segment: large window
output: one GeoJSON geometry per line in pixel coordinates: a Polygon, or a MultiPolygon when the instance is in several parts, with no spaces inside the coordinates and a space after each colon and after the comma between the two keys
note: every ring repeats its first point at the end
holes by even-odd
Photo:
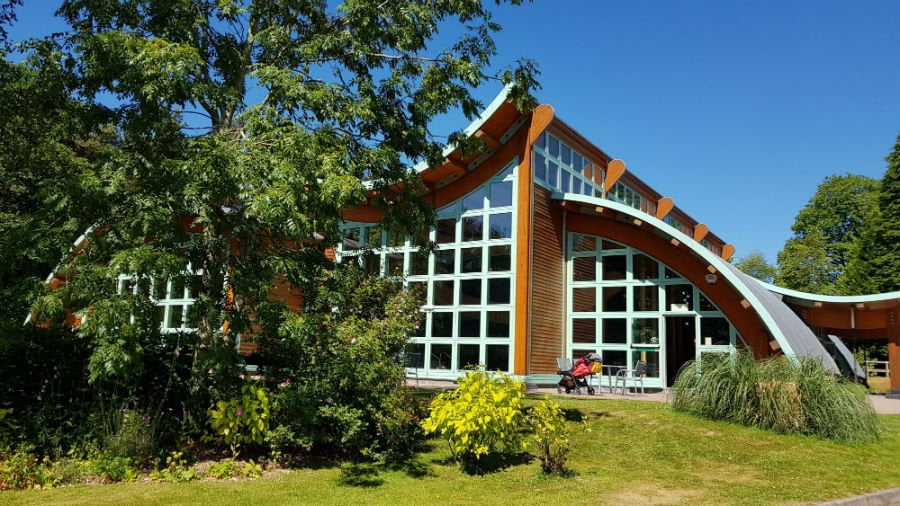
{"type": "Polygon", "coordinates": [[[662,263],[638,250],[600,237],[570,233],[568,237],[568,353],[576,359],[590,352],[600,353],[606,365],[634,366],[640,359],[648,364],[647,385],[660,387],[666,385],[668,348],[672,347],[669,360],[685,361],[684,352],[689,349],[690,358],[700,358],[703,353],[732,351],[740,338],[724,315],[696,286],[662,263]],[[673,334],[667,335],[669,328],[673,334]]]}
{"type": "Polygon", "coordinates": [[[357,260],[372,273],[391,276],[402,276],[407,287],[420,287],[424,296],[425,323],[410,337],[410,350],[422,357],[419,364],[425,375],[433,377],[455,377],[468,366],[482,364],[493,370],[511,371],[514,278],[515,168],[518,163],[514,160],[482,186],[437,211],[438,217],[431,238],[437,245],[433,254],[420,253],[406,238],[391,238],[375,224],[345,223],[338,258],[342,261],[357,260]]]}
{"type": "Polygon", "coordinates": [[[558,191],[592,196],[602,197],[603,170],[598,166],[590,162],[588,158],[579,153],[555,136],[545,131],[534,141],[533,148],[534,179],[541,184],[558,191]]]}
{"type": "Polygon", "coordinates": [[[192,331],[197,328],[197,320],[193,305],[196,297],[199,293],[200,279],[200,273],[187,273],[182,276],[178,276],[167,279],[161,278],[138,278],[124,275],[118,276],[118,293],[129,293],[148,296],[156,305],[158,309],[158,318],[161,330],[165,332],[192,331]]]}

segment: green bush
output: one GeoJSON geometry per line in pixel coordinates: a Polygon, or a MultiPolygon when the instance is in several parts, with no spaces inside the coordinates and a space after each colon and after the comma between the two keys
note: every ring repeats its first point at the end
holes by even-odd
{"type": "Polygon", "coordinates": [[[521,429],[524,421],[522,412],[525,384],[508,375],[477,370],[469,372],[460,380],[458,388],[444,391],[432,401],[428,417],[421,423],[426,434],[437,434],[448,442],[453,457],[465,467],[476,467],[482,458],[492,454],[509,452],[522,449],[521,429]]]}
{"type": "Polygon", "coordinates": [[[748,350],[735,355],[705,356],[701,365],[691,362],[684,366],[677,376],[673,390],[673,409],[713,419],[729,421],[779,432],[805,434],[850,443],[868,442],[879,438],[880,425],[863,388],[831,373],[815,360],[802,358],[794,363],[784,356],[758,362],[748,350]]]}
{"type": "Polygon", "coordinates": [[[242,444],[251,443],[262,444],[269,428],[270,416],[270,400],[268,391],[264,388],[253,385],[243,385],[240,398],[217,402],[215,407],[209,410],[210,424],[214,431],[223,438],[224,442],[230,446],[233,456],[237,455],[239,449],[242,444]]]}
{"type": "Polygon", "coordinates": [[[173,451],[166,459],[166,466],[151,473],[150,478],[174,483],[180,483],[199,479],[200,475],[194,467],[190,466],[182,451],[173,451]]]}
{"type": "Polygon", "coordinates": [[[139,474],[133,466],[132,460],[130,458],[112,455],[108,453],[101,453],[90,460],[90,472],[105,482],[113,482],[134,481],[138,478],[139,474]]]}
{"type": "Polygon", "coordinates": [[[207,476],[217,479],[226,479],[235,477],[252,478],[250,479],[260,478],[263,473],[263,466],[253,461],[239,462],[233,458],[229,458],[222,461],[211,463],[207,471],[207,476]]]}
{"type": "Polygon", "coordinates": [[[309,452],[340,458],[398,460],[408,457],[424,438],[418,422],[423,412],[405,387],[405,373],[400,357],[421,316],[417,309],[421,301],[395,281],[371,277],[354,265],[341,264],[303,287],[305,312],[294,314],[273,306],[262,314],[264,332],[260,337],[261,361],[274,394],[272,431],[268,439],[271,449],[284,460],[309,452]]]}
{"type": "Polygon", "coordinates": [[[48,469],[31,453],[21,450],[11,454],[0,452],[0,490],[7,490],[37,488],[52,485],[52,476],[48,469]]]}
{"type": "Polygon", "coordinates": [[[74,458],[63,458],[52,462],[49,466],[49,470],[54,486],[59,485],[69,485],[83,483],[85,476],[90,472],[90,462],[74,458]]]}
{"type": "Polygon", "coordinates": [[[561,406],[556,402],[546,398],[533,407],[528,416],[528,423],[533,433],[532,439],[537,451],[541,464],[542,469],[545,473],[565,475],[569,472],[566,465],[571,448],[570,435],[570,429],[565,419],[561,406]]]}
{"type": "Polygon", "coordinates": [[[105,452],[111,455],[130,458],[134,462],[141,464],[147,463],[159,454],[155,427],[150,416],[144,415],[137,411],[125,408],[115,410],[110,417],[107,433],[103,438],[102,447],[105,452]]]}

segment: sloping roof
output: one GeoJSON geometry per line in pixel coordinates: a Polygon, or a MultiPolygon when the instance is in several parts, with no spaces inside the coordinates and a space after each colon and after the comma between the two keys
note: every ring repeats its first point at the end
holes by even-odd
{"type": "Polygon", "coordinates": [[[865,371],[858,362],[853,354],[837,336],[833,335],[827,335],[828,339],[834,346],[840,358],[838,360],[842,360],[846,363],[846,367],[850,370],[845,373],[852,373],[855,377],[863,381],[867,380],[865,371]]]}
{"type": "Polygon", "coordinates": [[[785,339],[789,344],[794,355],[812,358],[821,362],[823,366],[835,373],[841,372],[831,355],[825,348],[813,332],[791,308],[782,301],[781,295],[768,290],[763,283],[744,273],[728,262],[722,263],[743,281],[745,285],[753,292],[757,299],[772,317],[785,339]]]}
{"type": "Polygon", "coordinates": [[[789,298],[812,303],[816,302],[838,304],[855,304],[877,302],[895,301],[900,302],[900,291],[888,292],[877,294],[844,296],[824,295],[814,294],[786,288],[756,280],[760,284],[770,291],[789,298]]]}

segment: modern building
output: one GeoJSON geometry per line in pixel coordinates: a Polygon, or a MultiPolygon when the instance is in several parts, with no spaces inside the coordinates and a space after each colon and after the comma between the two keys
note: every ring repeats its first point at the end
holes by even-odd
{"type": "MultiPolygon", "coordinates": [[[[639,361],[647,362],[646,387],[669,387],[680,367],[688,361],[748,347],[759,359],[779,355],[815,358],[831,371],[848,373],[846,347],[835,345],[828,335],[861,339],[888,339],[892,391],[900,395],[900,291],[877,295],[844,297],[807,294],[769,285],[742,273],[729,263],[735,248],[627,170],[625,163],[606,154],[559,118],[547,103],[523,114],[508,100],[505,89],[464,132],[482,141],[482,150],[467,155],[450,145],[440,166],[416,166],[439,218],[430,238],[438,245],[433,253],[423,254],[406,239],[381,231],[378,210],[367,206],[346,211],[343,242],[335,248],[336,261],[360,261],[370,272],[397,277],[427,293],[424,322],[411,338],[410,350],[417,358],[418,377],[454,380],[466,366],[477,364],[513,373],[533,383],[556,382],[557,357],[580,357],[592,351],[601,354],[604,364],[632,367],[639,361]]],[[[159,306],[163,330],[191,330],[191,284],[171,280],[146,286],[159,306]]],[[[288,286],[278,286],[274,292],[296,310],[302,298],[288,286]]],[[[122,276],[119,289],[140,291],[140,283],[122,276]]],[[[245,339],[240,351],[251,354],[253,345],[245,339]]]]}
{"type": "Polygon", "coordinates": [[[540,105],[531,112],[519,113],[503,92],[465,132],[483,141],[483,150],[466,156],[450,145],[440,166],[416,166],[439,217],[431,239],[438,245],[434,254],[420,254],[406,239],[381,232],[376,211],[366,207],[347,212],[344,239],[336,254],[339,261],[360,261],[372,272],[403,277],[408,285],[420,285],[427,294],[426,320],[411,339],[420,377],[451,379],[467,366],[480,363],[541,383],[555,380],[556,357],[579,357],[591,351],[601,354],[606,365],[633,366],[639,359],[648,363],[647,387],[667,387],[686,361],[749,347],[759,359],[776,355],[814,357],[836,373],[840,367],[826,347],[828,333],[849,338],[888,338],[893,391],[900,391],[900,292],[858,297],[832,297],[801,293],[766,284],[744,274],[728,263],[735,248],[656,191],[556,116],[551,105],[540,105]]]}

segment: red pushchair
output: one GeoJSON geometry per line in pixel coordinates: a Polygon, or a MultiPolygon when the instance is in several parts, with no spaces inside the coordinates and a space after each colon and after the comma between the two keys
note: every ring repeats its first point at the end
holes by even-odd
{"type": "Polygon", "coordinates": [[[557,373],[562,376],[557,386],[558,393],[562,393],[563,388],[568,395],[574,390],[576,393],[581,394],[581,389],[586,388],[589,395],[594,395],[595,391],[590,385],[588,380],[592,376],[600,372],[602,364],[600,355],[596,353],[590,353],[577,360],[573,368],[571,360],[564,358],[557,358],[558,369],[557,373]]]}

